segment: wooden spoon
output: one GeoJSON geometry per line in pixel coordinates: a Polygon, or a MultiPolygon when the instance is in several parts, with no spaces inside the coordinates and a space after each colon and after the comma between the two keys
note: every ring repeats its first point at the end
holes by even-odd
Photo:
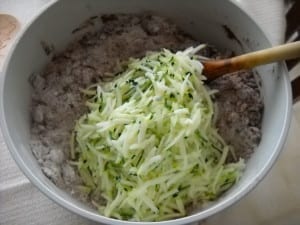
{"type": "Polygon", "coordinates": [[[201,62],[204,66],[203,74],[209,79],[207,80],[212,80],[217,78],[225,74],[234,72],[245,69],[250,69],[260,65],[267,64],[278,61],[297,58],[300,57],[300,41],[296,41],[298,42],[289,43],[266,49],[249,53],[234,57],[226,59],[218,60],[206,60],[201,62]]]}

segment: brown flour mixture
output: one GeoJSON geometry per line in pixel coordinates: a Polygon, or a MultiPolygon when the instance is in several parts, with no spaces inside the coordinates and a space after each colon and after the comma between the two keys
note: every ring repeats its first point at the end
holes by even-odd
{"type": "MultiPolygon", "coordinates": [[[[68,165],[70,136],[76,121],[86,109],[84,105],[85,100],[80,90],[94,83],[110,79],[112,75],[121,69],[120,62],[132,57],[140,57],[150,50],[159,50],[163,48],[178,50],[200,44],[184,33],[175,25],[160,17],[145,15],[107,15],[100,17],[96,17],[92,20],[101,20],[103,27],[98,32],[88,32],[78,41],[72,42],[64,52],[54,57],[42,73],[34,75],[30,80],[33,88],[31,113],[32,117],[31,138],[31,148],[43,171],[57,186],[69,190],[73,193],[77,192],[74,184],[80,184],[80,180],[72,166],[68,165]]],[[[217,121],[220,133],[228,143],[235,147],[237,156],[247,158],[258,144],[261,137],[260,128],[263,106],[258,86],[252,72],[247,71],[235,76],[225,76],[211,83],[211,87],[220,91],[215,98],[219,111],[217,121]]],[[[201,53],[207,56],[217,56],[215,49],[209,49],[201,53]]]]}

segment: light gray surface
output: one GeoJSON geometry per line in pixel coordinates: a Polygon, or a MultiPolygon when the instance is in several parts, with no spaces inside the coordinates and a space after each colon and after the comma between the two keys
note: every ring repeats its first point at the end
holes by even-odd
{"type": "MultiPolygon", "coordinates": [[[[21,224],[90,224],[85,220],[81,219],[56,205],[49,200],[33,187],[18,169],[10,157],[1,137],[0,139],[0,224],[16,225],[21,224]]],[[[284,195],[285,187],[275,189],[273,185],[280,186],[285,185],[277,177],[275,173],[277,169],[280,174],[283,168],[278,169],[274,168],[272,172],[262,184],[244,200],[234,207],[210,220],[207,224],[218,224],[218,221],[223,221],[223,224],[239,224],[241,216],[236,215],[243,215],[244,219],[248,218],[247,224],[269,223],[275,216],[281,218],[276,220],[282,222],[276,224],[288,224],[284,216],[286,211],[290,212],[294,212],[300,211],[299,207],[300,203],[299,195],[288,196],[284,195]],[[284,210],[275,208],[272,212],[273,206],[264,213],[260,213],[261,208],[259,208],[256,202],[260,200],[262,196],[265,196],[265,201],[272,199],[278,204],[274,199],[283,200],[283,196],[288,199],[290,204],[284,210]],[[250,207],[259,209],[255,217],[250,213],[246,213],[250,207]],[[271,193],[267,183],[272,185],[271,193]]],[[[253,14],[270,35],[274,43],[279,43],[282,39],[282,34],[284,29],[283,16],[283,8],[280,0],[246,1],[242,1],[245,8],[252,14],[253,14]]],[[[17,0],[0,1],[0,12],[8,12],[14,15],[24,24],[34,13],[39,8],[48,1],[46,0],[29,0],[27,1],[17,0]]],[[[292,140],[296,140],[292,133],[285,151],[289,152],[289,156],[300,157],[296,153],[291,151],[297,148],[297,144],[290,144],[292,140]]],[[[300,219],[297,215],[292,213],[289,224],[293,224],[300,219]]],[[[299,129],[294,119],[293,121],[292,130],[299,129]]],[[[292,168],[297,168],[290,165],[284,169],[290,172],[292,168]]],[[[290,190],[294,191],[296,186],[293,182],[290,190]]],[[[286,166],[286,164],[280,164],[281,160],[276,165],[286,166]]],[[[291,176],[286,174],[289,179],[291,176]]]]}

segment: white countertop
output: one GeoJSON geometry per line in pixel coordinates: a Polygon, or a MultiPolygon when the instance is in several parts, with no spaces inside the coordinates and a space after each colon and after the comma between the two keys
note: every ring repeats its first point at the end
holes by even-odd
{"type": "MultiPolygon", "coordinates": [[[[300,224],[300,177],[297,173],[300,168],[300,144],[298,137],[300,134],[300,103],[294,109],[294,113],[287,143],[279,159],[271,171],[263,181],[244,199],[232,207],[206,221],[204,224],[210,225],[217,224],[227,224],[236,225],[240,224],[249,225],[271,224],[276,225],[293,225],[300,224]]],[[[58,225],[62,224],[67,225],[94,224],[67,211],[54,203],[37,190],[20,171],[10,156],[0,131],[0,225],[58,225]]],[[[243,0],[234,0],[240,2],[243,8],[255,17],[258,22],[270,36],[274,44],[282,43],[285,28],[283,0],[255,0],[251,1],[243,0]]],[[[53,0],[0,0],[0,13],[10,14],[16,17],[20,24],[21,29],[43,5],[53,0]]],[[[0,40],[0,72],[1,70],[1,64],[10,46],[10,42],[4,43],[8,46],[1,48],[1,38],[0,40]]],[[[0,29],[0,39],[4,29],[0,29]]]]}

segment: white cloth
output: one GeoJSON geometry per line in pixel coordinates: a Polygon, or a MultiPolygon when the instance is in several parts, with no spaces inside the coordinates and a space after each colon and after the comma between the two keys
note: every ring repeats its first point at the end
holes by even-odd
{"type": "MultiPolygon", "coordinates": [[[[250,225],[259,224],[298,224],[300,216],[296,213],[300,211],[300,195],[296,188],[300,186],[300,176],[296,175],[297,168],[297,164],[300,160],[300,151],[296,151],[298,147],[296,134],[300,132],[300,128],[294,117],[293,119],[291,130],[285,150],[267,178],[251,193],[244,199],[234,206],[223,212],[207,220],[204,224],[210,225],[217,224],[229,224],[233,225],[244,224],[250,225]]],[[[0,132],[0,225],[71,225],[96,224],[92,222],[75,215],[57,205],[48,199],[35,188],[20,171],[10,156],[0,132]]],[[[254,16],[258,22],[268,34],[274,44],[282,43],[285,26],[283,0],[255,0],[251,1],[243,0],[235,0],[249,13],[254,16]]],[[[8,13],[15,16],[21,23],[22,26],[27,23],[38,10],[38,9],[51,0],[0,0],[0,13],[8,13]]]]}

